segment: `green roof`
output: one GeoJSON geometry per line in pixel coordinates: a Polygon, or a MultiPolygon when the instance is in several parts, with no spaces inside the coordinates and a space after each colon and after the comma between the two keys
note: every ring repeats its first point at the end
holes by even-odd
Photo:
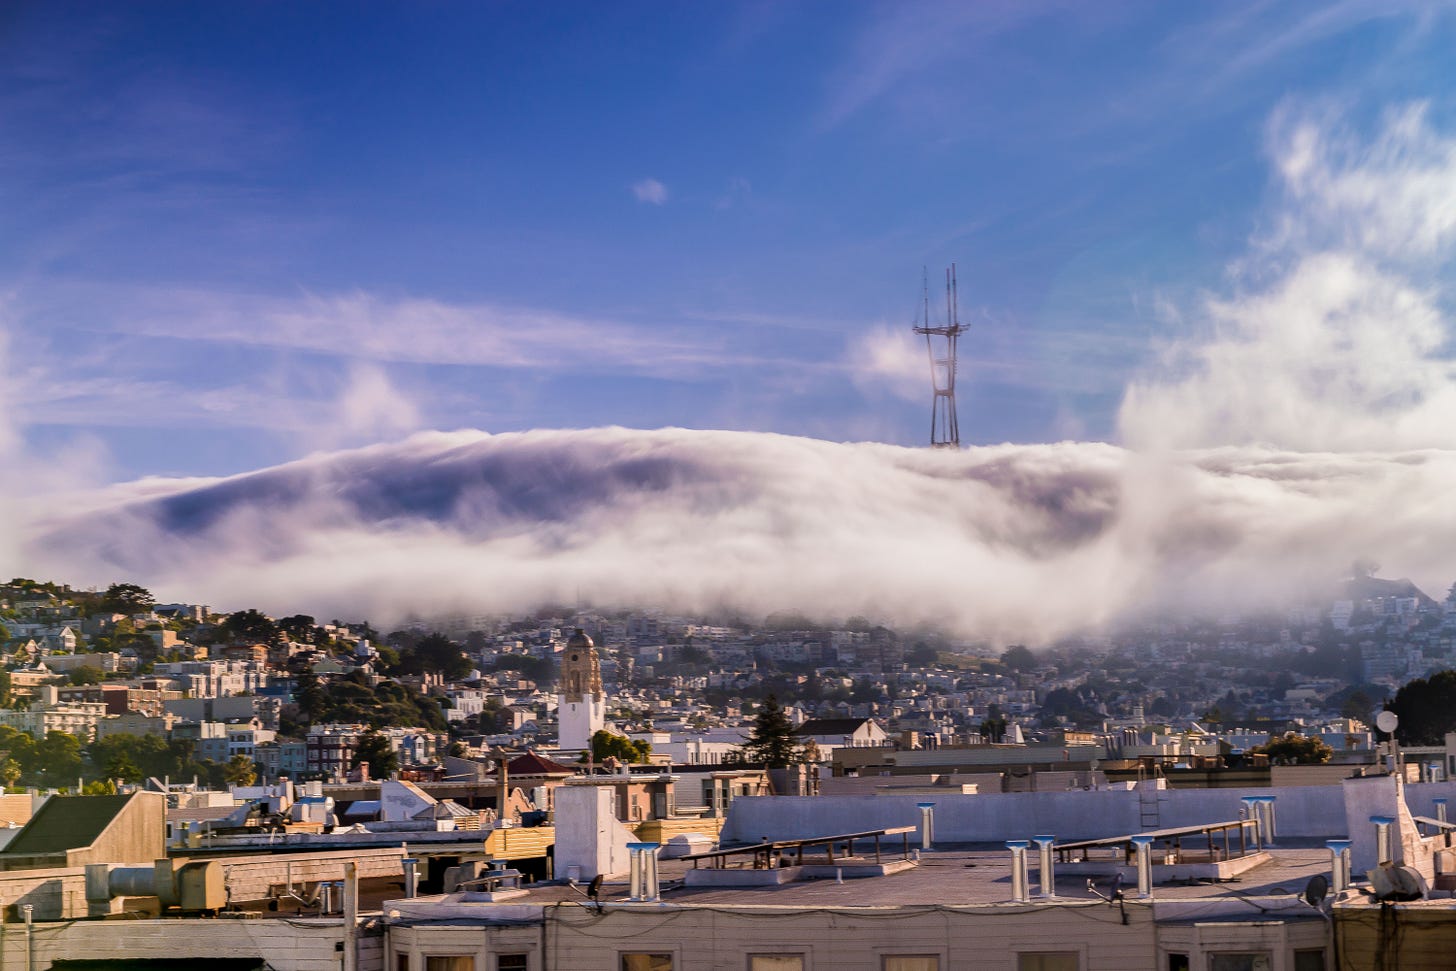
{"type": "Polygon", "coordinates": [[[87,847],[92,845],[131,799],[132,795],[107,795],[103,796],[55,796],[50,798],[5,848],[3,856],[34,856],[87,847]]]}

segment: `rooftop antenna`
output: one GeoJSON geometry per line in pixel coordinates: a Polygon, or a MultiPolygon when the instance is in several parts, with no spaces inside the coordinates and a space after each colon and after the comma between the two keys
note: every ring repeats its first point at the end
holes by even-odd
{"type": "Polygon", "coordinates": [[[947,316],[944,325],[933,324],[929,316],[928,277],[923,271],[923,304],[920,318],[913,328],[913,332],[926,337],[933,389],[930,446],[934,448],[959,448],[959,438],[955,391],[958,338],[964,329],[958,319],[958,292],[955,263],[946,272],[946,302],[947,316]]]}

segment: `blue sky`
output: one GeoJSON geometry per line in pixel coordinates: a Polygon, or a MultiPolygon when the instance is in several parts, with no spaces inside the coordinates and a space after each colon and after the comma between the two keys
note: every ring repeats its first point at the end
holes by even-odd
{"type": "Polygon", "coordinates": [[[1249,278],[1251,240],[1274,230],[1281,209],[1270,134],[1288,113],[1337,114],[1353,130],[1370,130],[1391,106],[1425,101],[1427,125],[1448,132],[1456,115],[1456,16],[1448,4],[856,4],[72,4],[8,3],[0,13],[0,309],[6,419],[36,453],[85,451],[112,477],[229,473],[424,428],[508,430],[602,425],[743,429],[913,445],[926,438],[930,390],[908,333],[923,268],[959,264],[964,341],[959,423],[965,443],[1115,440],[1125,387],[1200,322],[1186,309],[1249,278]]]}

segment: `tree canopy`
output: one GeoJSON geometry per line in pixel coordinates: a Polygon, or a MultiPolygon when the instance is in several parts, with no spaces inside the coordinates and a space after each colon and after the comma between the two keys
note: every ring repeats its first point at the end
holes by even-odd
{"type": "Polygon", "coordinates": [[[756,713],[752,733],[740,750],[746,761],[759,762],[770,768],[782,768],[803,761],[803,749],[792,734],[792,728],[787,715],[773,694],[769,694],[756,713]]]}
{"type": "Polygon", "coordinates": [[[386,779],[398,769],[398,758],[387,738],[376,730],[363,735],[356,747],[351,764],[356,767],[362,764],[368,764],[370,779],[386,779]]]}
{"type": "Polygon", "coordinates": [[[610,757],[626,763],[646,763],[651,750],[651,744],[644,740],[633,740],[602,728],[594,733],[591,739],[592,758],[598,763],[604,762],[610,757]]]}
{"type": "Polygon", "coordinates": [[[154,596],[146,589],[134,583],[115,583],[110,585],[102,597],[100,604],[102,610],[116,613],[131,614],[140,613],[151,610],[156,604],[154,596]]]}
{"type": "Polygon", "coordinates": [[[1263,754],[1268,756],[1271,763],[1290,765],[1323,764],[1329,761],[1333,753],[1331,747],[1318,738],[1301,735],[1292,731],[1263,745],[1253,747],[1250,751],[1255,754],[1263,754]]]}
{"type": "Polygon", "coordinates": [[[1402,686],[1387,707],[1400,717],[1396,735],[1403,744],[1438,745],[1443,743],[1445,734],[1456,730],[1456,669],[1439,671],[1428,679],[1415,679],[1402,686]]]}

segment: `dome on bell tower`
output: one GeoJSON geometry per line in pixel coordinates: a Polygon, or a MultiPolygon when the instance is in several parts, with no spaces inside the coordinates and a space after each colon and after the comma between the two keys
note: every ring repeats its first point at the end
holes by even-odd
{"type": "Polygon", "coordinates": [[[567,641],[561,664],[561,676],[562,694],[569,700],[578,700],[584,695],[592,695],[600,699],[603,692],[599,660],[593,640],[578,627],[567,641]]]}

